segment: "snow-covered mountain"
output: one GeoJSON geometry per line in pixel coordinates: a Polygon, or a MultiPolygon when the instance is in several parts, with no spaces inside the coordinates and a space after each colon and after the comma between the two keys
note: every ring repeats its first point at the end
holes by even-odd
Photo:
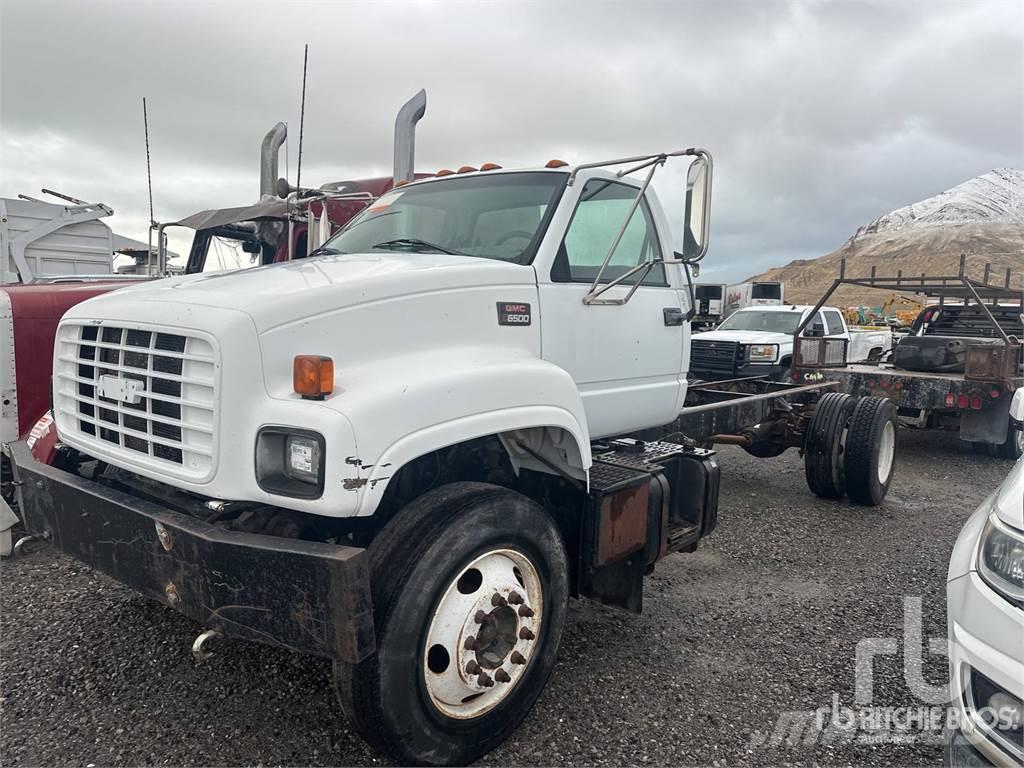
{"type": "MultiPolygon", "coordinates": [[[[795,261],[783,267],[775,268],[750,279],[783,280],[786,284],[786,299],[795,302],[815,302],[838,274],[841,259],[846,258],[848,276],[867,275],[874,265],[878,275],[896,275],[899,270],[905,275],[956,275],[961,254],[967,255],[967,274],[980,278],[987,264],[991,264],[993,275],[1004,276],[1007,268],[1012,270],[1011,284],[1024,287],[1024,169],[1000,168],[983,174],[927,199],[896,209],[861,227],[838,249],[817,259],[795,261]]],[[[843,286],[832,302],[840,305],[881,304],[886,296],[882,291],[843,286]]]]}
{"type": "Polygon", "coordinates": [[[854,238],[872,234],[893,232],[910,227],[916,228],[990,222],[1024,223],[1024,169],[999,168],[969,180],[925,200],[899,208],[878,218],[857,230],[854,238]]]}

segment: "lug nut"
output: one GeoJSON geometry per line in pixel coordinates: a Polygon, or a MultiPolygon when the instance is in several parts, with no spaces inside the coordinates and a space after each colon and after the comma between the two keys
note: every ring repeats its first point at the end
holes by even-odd
{"type": "Polygon", "coordinates": [[[484,687],[492,687],[494,684],[494,682],[486,672],[480,672],[477,678],[478,684],[484,687]]]}
{"type": "Polygon", "coordinates": [[[518,610],[519,617],[528,618],[534,617],[535,613],[533,609],[525,605],[521,605],[518,610]]]}
{"type": "Polygon", "coordinates": [[[507,672],[502,668],[498,668],[495,673],[494,678],[497,682],[507,683],[511,682],[511,678],[507,672]]]}
{"type": "Polygon", "coordinates": [[[521,653],[517,651],[513,651],[510,657],[511,662],[514,664],[521,665],[526,663],[526,659],[521,653]]]}
{"type": "Polygon", "coordinates": [[[474,660],[472,660],[467,663],[465,670],[467,674],[472,675],[476,675],[481,674],[482,670],[479,664],[474,660]]]}
{"type": "Polygon", "coordinates": [[[519,633],[519,637],[525,640],[532,641],[535,637],[534,633],[527,627],[522,627],[519,633]]]}
{"type": "Polygon", "coordinates": [[[474,621],[479,624],[485,623],[488,614],[482,610],[478,610],[474,616],[474,621]]]}
{"type": "Polygon", "coordinates": [[[474,636],[468,636],[464,642],[464,648],[467,650],[474,651],[478,649],[478,645],[477,640],[474,636]]]}
{"type": "Polygon", "coordinates": [[[521,595],[515,591],[509,592],[508,601],[509,603],[515,605],[522,603],[523,599],[521,595]]]}
{"type": "Polygon", "coordinates": [[[506,605],[507,603],[506,599],[496,592],[492,597],[491,604],[496,607],[501,607],[506,605]]]}

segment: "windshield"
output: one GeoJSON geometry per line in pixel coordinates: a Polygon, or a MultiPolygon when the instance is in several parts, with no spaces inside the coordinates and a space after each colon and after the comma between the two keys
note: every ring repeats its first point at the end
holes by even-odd
{"type": "Polygon", "coordinates": [[[528,264],[541,238],[546,215],[561,193],[567,177],[562,173],[528,172],[448,178],[404,187],[385,194],[323,245],[319,253],[364,253],[378,251],[392,251],[459,254],[528,264]]]}
{"type": "Polygon", "coordinates": [[[717,330],[766,331],[787,334],[793,334],[798,326],[802,315],[800,311],[771,312],[751,310],[743,310],[734,313],[719,325],[717,330]]]}

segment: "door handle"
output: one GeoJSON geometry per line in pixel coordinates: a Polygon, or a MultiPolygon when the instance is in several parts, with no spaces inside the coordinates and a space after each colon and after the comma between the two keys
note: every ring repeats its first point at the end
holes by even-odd
{"type": "Polygon", "coordinates": [[[684,314],[680,308],[676,307],[667,307],[663,309],[664,324],[667,326],[681,326],[684,321],[684,314]]]}

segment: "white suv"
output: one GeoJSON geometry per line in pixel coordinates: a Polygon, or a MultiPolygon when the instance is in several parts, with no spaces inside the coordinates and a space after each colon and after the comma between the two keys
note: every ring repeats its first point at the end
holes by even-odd
{"type": "Polygon", "coordinates": [[[1019,766],[1024,764],[1024,459],[1019,460],[1004,483],[982,503],[961,531],[952,553],[947,583],[948,624],[951,706],[958,716],[950,721],[960,726],[947,731],[946,761],[952,765],[993,765],[1019,766]]]}

